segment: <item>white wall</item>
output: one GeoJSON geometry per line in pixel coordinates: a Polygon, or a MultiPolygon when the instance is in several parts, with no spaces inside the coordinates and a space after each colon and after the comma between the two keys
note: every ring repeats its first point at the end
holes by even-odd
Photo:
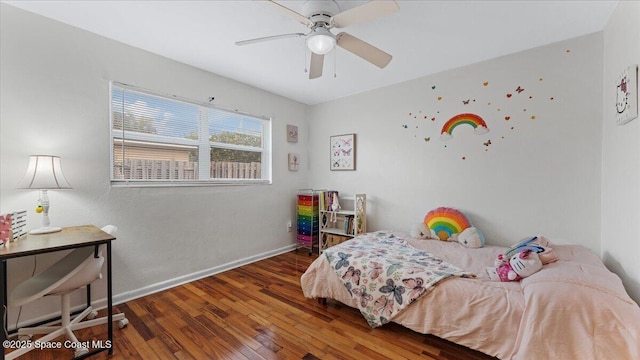
{"type": "Polygon", "coordinates": [[[640,264],[637,260],[640,256],[640,119],[636,119],[622,126],[616,126],[615,108],[617,76],[628,66],[640,64],[640,2],[620,1],[607,26],[604,31],[604,51],[603,118],[602,131],[603,135],[602,206],[602,257],[608,268],[620,275],[627,290],[636,302],[640,303],[640,264]]]}
{"type": "MultiPolygon", "coordinates": [[[[29,209],[28,228],[39,227],[41,219],[34,211],[38,195],[36,191],[19,190],[15,187],[25,172],[29,154],[49,153],[62,156],[63,169],[74,190],[50,191],[52,223],[63,226],[113,223],[119,227],[118,239],[113,243],[114,293],[122,300],[143,290],[186,275],[197,273],[290,248],[296,235],[286,232],[286,221],[295,218],[294,191],[307,185],[307,167],[303,165],[297,173],[287,170],[287,152],[298,152],[305,162],[307,146],[306,106],[266,92],[18,9],[1,3],[0,73],[1,87],[0,137],[1,141],[0,212],[29,209]],[[109,79],[201,101],[215,95],[217,105],[273,118],[273,185],[164,188],[111,188],[109,181],[109,79]],[[286,124],[298,125],[300,133],[299,143],[286,143],[286,124]]],[[[29,275],[33,268],[33,258],[9,262],[9,288],[29,275]]],[[[50,307],[35,311],[36,306],[23,309],[22,320],[57,309],[55,298],[50,307]]],[[[43,269],[56,258],[38,256],[38,269],[43,269]]],[[[96,285],[97,298],[104,298],[103,286],[96,285]]],[[[16,311],[11,309],[10,328],[16,311]]]]}
{"type": "Polygon", "coordinates": [[[489,243],[509,245],[529,235],[543,234],[559,242],[580,243],[600,254],[600,216],[602,77],[603,33],[597,33],[534,49],[311,107],[309,113],[311,134],[310,147],[311,164],[310,183],[311,187],[334,189],[346,194],[365,192],[368,198],[368,230],[390,229],[408,231],[413,223],[420,222],[428,211],[440,206],[456,207],[467,213],[476,226],[483,230],[489,243]],[[329,136],[356,132],[357,171],[329,171],[329,136]],[[452,140],[439,140],[441,128],[448,119],[459,113],[475,113],[485,120],[490,130],[486,135],[475,135],[470,125],[461,125],[454,130],[452,140]]]}

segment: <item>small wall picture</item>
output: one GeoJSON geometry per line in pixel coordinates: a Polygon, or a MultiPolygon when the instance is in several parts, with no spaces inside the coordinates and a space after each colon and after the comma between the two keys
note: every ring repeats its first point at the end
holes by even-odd
{"type": "Polygon", "coordinates": [[[294,153],[289,153],[288,156],[288,167],[289,171],[298,171],[299,165],[299,155],[294,153]]]}
{"type": "Polygon", "coordinates": [[[638,117],[638,66],[635,65],[630,66],[621,73],[616,82],[616,110],[617,124],[622,125],[638,117]]]}
{"type": "Polygon", "coordinates": [[[355,134],[347,134],[343,135],[330,136],[330,170],[355,170],[355,134]]]}
{"type": "Polygon", "coordinates": [[[298,127],[293,125],[287,125],[287,141],[291,143],[297,143],[298,141],[298,127]]]}

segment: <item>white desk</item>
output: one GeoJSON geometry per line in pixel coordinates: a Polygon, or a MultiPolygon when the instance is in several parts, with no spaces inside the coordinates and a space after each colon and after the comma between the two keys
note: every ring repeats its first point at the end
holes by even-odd
{"type": "MultiPolygon", "coordinates": [[[[81,359],[106,350],[111,354],[113,353],[113,326],[112,319],[113,315],[112,292],[111,242],[117,238],[92,225],[79,226],[63,228],[60,232],[36,235],[29,234],[15,242],[0,248],[0,292],[0,299],[5,309],[8,301],[7,290],[7,260],[15,258],[91,246],[95,246],[96,253],[99,245],[106,244],[107,254],[107,277],[108,339],[111,346],[107,348],[95,349],[77,359],[81,359]]],[[[0,341],[4,343],[6,336],[5,331],[0,331],[0,341]]],[[[87,305],[90,305],[90,286],[87,286],[87,305]]],[[[0,353],[0,360],[5,360],[5,346],[0,353]]],[[[7,310],[4,317],[4,323],[7,324],[7,310]]]]}

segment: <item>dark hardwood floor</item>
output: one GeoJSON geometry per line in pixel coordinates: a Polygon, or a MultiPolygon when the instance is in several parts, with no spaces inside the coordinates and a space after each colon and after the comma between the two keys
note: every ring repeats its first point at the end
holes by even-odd
{"type": "MultiPolygon", "coordinates": [[[[114,328],[114,351],[111,357],[106,352],[93,356],[92,359],[346,359],[490,359],[494,358],[433,336],[416,333],[393,323],[374,329],[370,328],[358,311],[331,300],[325,305],[318,304],[316,300],[304,298],[300,288],[299,278],[316,256],[309,256],[306,250],[284,254],[244,266],[116,306],[114,312],[125,312],[130,324],[123,329],[114,328]]],[[[34,350],[19,359],[68,359],[73,355],[70,349],[55,350],[34,350]]],[[[80,341],[106,339],[107,326],[103,325],[79,331],[77,335],[80,341]]]]}

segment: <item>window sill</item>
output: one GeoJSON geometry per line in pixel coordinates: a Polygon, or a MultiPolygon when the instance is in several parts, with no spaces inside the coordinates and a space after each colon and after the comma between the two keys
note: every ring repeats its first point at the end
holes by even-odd
{"type": "Polygon", "coordinates": [[[178,187],[198,187],[221,186],[237,186],[260,185],[272,185],[272,180],[258,180],[254,179],[250,180],[234,179],[221,179],[219,180],[185,181],[143,181],[115,180],[111,180],[111,188],[138,188],[161,187],[169,187],[173,188],[178,187]]]}

